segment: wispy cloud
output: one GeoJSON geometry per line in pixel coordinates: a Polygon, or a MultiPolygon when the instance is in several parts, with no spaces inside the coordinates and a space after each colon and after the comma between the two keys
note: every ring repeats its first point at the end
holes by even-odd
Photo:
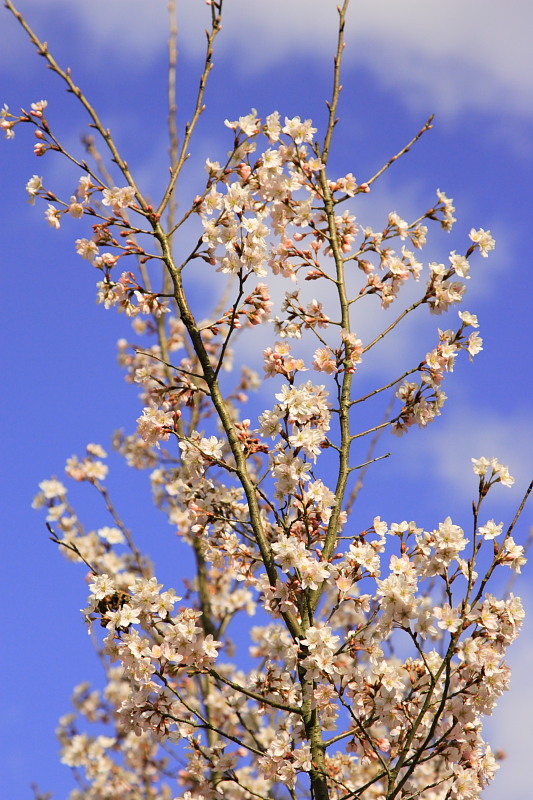
{"type": "MultiPolygon", "coordinates": [[[[474,487],[471,458],[494,457],[509,466],[510,473],[516,478],[516,486],[512,489],[495,487],[499,506],[515,508],[520,500],[520,494],[531,478],[531,442],[533,438],[533,426],[527,409],[507,419],[486,404],[475,405],[470,398],[452,404],[452,409],[445,407],[442,418],[435,423],[424,444],[424,450],[415,458],[410,458],[410,451],[414,451],[418,443],[407,436],[405,444],[405,455],[414,469],[418,469],[422,475],[429,469],[428,460],[436,476],[442,480],[442,485],[448,494],[453,493],[458,499],[467,502],[472,499],[474,487]]],[[[458,387],[456,383],[448,392],[451,398],[457,400],[458,387]]]]}
{"type": "MultiPolygon", "coordinates": [[[[491,0],[450,0],[441,6],[422,0],[412,0],[407,4],[399,4],[393,0],[358,0],[349,11],[346,34],[348,61],[361,63],[391,89],[396,89],[402,100],[418,106],[429,98],[438,102],[439,111],[451,113],[478,107],[493,112],[504,108],[519,113],[529,113],[533,96],[533,59],[529,33],[533,24],[533,6],[526,0],[506,4],[491,0]]],[[[234,3],[229,6],[227,37],[241,39],[248,59],[265,67],[283,57],[307,57],[312,54],[332,56],[336,22],[335,2],[300,0],[271,0],[267,15],[261,2],[234,3]],[[247,38],[242,36],[242,30],[254,30],[254,36],[247,38]]]]}
{"type": "MultiPolygon", "coordinates": [[[[527,0],[503,3],[498,0],[450,0],[443,5],[416,0],[400,5],[394,0],[358,0],[350,10],[347,27],[347,59],[374,73],[382,84],[397,92],[402,101],[417,107],[431,101],[441,113],[450,114],[476,108],[492,113],[529,114],[533,97],[533,52],[530,45],[530,34],[533,24],[533,5],[527,0]]],[[[241,60],[248,70],[260,72],[286,60],[327,57],[329,64],[335,43],[337,17],[335,0],[270,0],[267,13],[263,0],[231,0],[224,10],[224,29],[219,43],[226,56],[241,60]]],[[[133,49],[137,64],[141,64],[165,48],[167,37],[166,3],[147,3],[142,0],[80,0],[74,4],[69,0],[47,0],[44,10],[42,0],[20,0],[21,11],[26,12],[45,30],[53,23],[53,13],[61,13],[79,24],[89,46],[106,52],[109,60],[133,49]]],[[[203,30],[209,24],[209,8],[198,0],[180,4],[181,49],[186,52],[198,54],[204,46],[203,30]]],[[[6,60],[13,52],[7,35],[4,50],[6,60]]]]}

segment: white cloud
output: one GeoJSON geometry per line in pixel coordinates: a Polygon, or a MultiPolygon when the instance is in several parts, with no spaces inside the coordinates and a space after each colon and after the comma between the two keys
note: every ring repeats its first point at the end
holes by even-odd
{"type": "MultiPolygon", "coordinates": [[[[385,85],[415,106],[430,99],[438,102],[439,111],[450,112],[476,107],[494,111],[496,103],[509,110],[529,114],[533,92],[533,56],[530,43],[530,33],[533,22],[533,7],[529,0],[516,0],[512,3],[502,3],[495,0],[449,0],[444,4],[430,3],[425,0],[414,0],[400,4],[394,0],[357,0],[350,9],[346,28],[347,58],[376,73],[385,85]]],[[[331,58],[335,41],[336,2],[300,0],[270,0],[268,14],[264,14],[264,3],[258,0],[228,5],[228,37],[235,39],[245,29],[255,32],[244,43],[247,57],[265,67],[281,57],[320,54],[331,58]],[[267,45],[262,47],[259,35],[267,45]]]]}
{"type": "MultiPolygon", "coordinates": [[[[528,410],[505,417],[489,407],[489,397],[484,405],[481,397],[478,409],[473,405],[471,397],[460,400],[461,388],[456,380],[453,386],[443,388],[452,399],[459,400],[459,407],[452,411],[445,405],[442,418],[437,420],[425,442],[421,458],[410,460],[413,470],[417,464],[422,474],[428,469],[428,458],[431,462],[431,467],[441,479],[445,491],[452,492],[459,500],[470,501],[476,486],[472,469],[471,458],[483,456],[490,458],[495,457],[509,467],[510,473],[517,479],[513,489],[498,486],[494,488],[495,500],[502,506],[516,508],[520,501],[522,492],[531,478],[531,443],[533,439],[533,427],[528,410]]],[[[407,435],[406,444],[406,457],[409,458],[409,451],[417,447],[417,442],[412,442],[407,435]]],[[[525,525],[525,516],[521,524],[525,525]]]]}
{"type": "MultiPolygon", "coordinates": [[[[478,108],[503,116],[508,113],[529,114],[533,97],[533,53],[529,36],[533,25],[533,4],[528,0],[504,3],[499,0],[449,0],[444,4],[415,0],[401,4],[393,0],[356,0],[350,9],[347,26],[347,60],[371,70],[384,86],[397,93],[401,101],[416,106],[430,104],[442,113],[452,113],[478,108]]],[[[249,72],[269,70],[273,64],[297,58],[326,58],[329,66],[335,45],[337,16],[335,0],[270,0],[266,12],[264,0],[226,0],[223,29],[217,46],[229,57],[240,60],[249,72]]],[[[60,0],[20,0],[21,11],[28,14],[45,36],[54,28],[54,14],[60,13],[79,25],[88,47],[118,55],[134,51],[136,64],[141,64],[167,46],[167,3],[141,0],[60,0]]],[[[187,52],[199,55],[206,45],[203,31],[209,23],[209,8],[199,0],[181,4],[180,47],[187,52]]],[[[2,43],[7,63],[16,45],[6,33],[2,43]]]]}
{"type": "Polygon", "coordinates": [[[350,29],[360,31],[358,38],[363,46],[355,48],[367,62],[370,51],[374,54],[370,68],[380,73],[383,80],[407,93],[413,103],[417,103],[417,92],[435,96],[444,112],[478,106],[494,112],[496,103],[511,110],[528,113],[533,93],[533,59],[529,33],[533,19],[533,8],[529,0],[516,0],[512,3],[503,3],[492,0],[449,0],[444,4],[429,3],[425,0],[414,0],[401,6],[393,0],[378,2],[363,0],[358,6],[350,29]]]}

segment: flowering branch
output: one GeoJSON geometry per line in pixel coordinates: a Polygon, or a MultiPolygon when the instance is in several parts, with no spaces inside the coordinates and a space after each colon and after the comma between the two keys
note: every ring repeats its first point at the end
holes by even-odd
{"type": "Polygon", "coordinates": [[[119,342],[119,360],[128,381],[139,386],[143,407],[134,434],[116,434],[114,446],[134,469],[149,469],[155,502],[194,556],[194,575],[181,576],[184,598],[163,587],[120,516],[106,486],[107,456],[101,445],[88,444],[86,456],[69,458],[65,472],[74,481],[93,484],[104,500],[111,524],[87,532],[67,498],[67,487],[56,478],[41,482],[34,506],[46,510],[48,531],[68,557],[88,567],[89,599],[83,615],[91,631],[97,622],[108,682],[104,697],[78,688],[73,701],[80,717],[110,725],[113,736],[80,734],[71,717],[60,728],[63,761],[88,775],[83,791],[87,800],[132,793],[160,800],[174,796],[176,783],[185,800],[269,798],[286,789],[291,798],[389,800],[431,796],[436,800],[475,800],[494,775],[497,761],[482,736],[482,722],[508,684],[505,650],[517,636],[524,616],[520,600],[511,594],[501,601],[486,590],[497,568],[522,569],[525,549],[512,536],[533,485],[529,487],[510,526],[480,517],[485,499],[496,484],[511,487],[513,479],[498,459],[472,459],[479,484],[470,542],[449,516],[432,531],[407,521],[387,523],[378,516],[360,526],[352,512],[368,469],[391,455],[374,455],[378,440],[387,429],[401,436],[415,425],[424,428],[441,414],[446,398],[441,386],[463,349],[472,359],[483,349],[476,315],[461,310],[458,329],[439,330],[436,346],[397,379],[379,377],[377,388],[354,391],[376,345],[387,338],[407,315],[423,306],[438,316],[463,300],[473,258],[488,256],[495,243],[489,231],[472,229],[465,255],[452,251],[446,263],[429,263],[425,292],[372,338],[353,330],[355,302],[392,306],[409,280],[419,281],[425,267],[415,254],[425,247],[430,223],[453,229],[454,202],[438,189],[438,201],[411,224],[392,211],[381,232],[357,223],[350,202],[369,188],[432,127],[432,120],[369,181],[359,185],[352,172],[333,178],[330,163],[341,90],[341,71],[348,0],[341,5],[329,114],[321,146],[311,120],[250,113],[226,124],[234,138],[225,164],[207,159],[207,181],[177,222],[175,192],[203,111],[216,38],[221,28],[222,0],[208,0],[211,21],[195,109],[180,146],[177,123],[177,9],[171,0],[168,85],[171,176],[157,204],[149,203],[90,102],[10,2],[4,1],[38,50],[83,106],[127,184],[113,187],[107,164],[92,138],[83,140],[96,169],[65,149],[46,118],[47,101],[39,101],[18,116],[2,109],[0,125],[10,140],[21,121],[35,125],[37,156],[54,149],[83,172],[69,200],[61,200],[38,174],[26,184],[30,202],[47,201],[46,220],[57,230],[66,217],[93,219],[92,232],[76,241],[76,252],[98,271],[97,301],[126,314],[138,343],[119,342]],[[243,341],[254,328],[262,333],[264,380],[242,360],[243,341]],[[361,404],[397,386],[384,418],[361,417],[361,404]],[[211,283],[215,271],[223,287],[210,312],[195,275],[211,283]],[[173,240],[178,227],[185,240],[189,227],[191,243],[178,257],[173,240]],[[265,409],[260,415],[249,397],[254,391],[265,409]],[[371,435],[368,451],[359,454],[359,440],[371,435]],[[320,372],[320,383],[302,375],[320,372]]]}

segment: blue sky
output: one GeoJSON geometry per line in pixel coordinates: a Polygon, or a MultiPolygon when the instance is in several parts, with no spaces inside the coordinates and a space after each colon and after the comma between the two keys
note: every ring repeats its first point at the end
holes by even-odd
{"type": "MultiPolygon", "coordinates": [[[[488,515],[508,521],[533,473],[531,399],[531,180],[533,176],[533,52],[530,45],[533,9],[528,1],[454,0],[441,5],[415,0],[403,4],[354,0],[348,24],[342,98],[332,166],[339,175],[352,171],[360,181],[370,176],[414,135],[432,112],[436,114],[435,127],[356,210],[360,223],[377,225],[392,209],[408,219],[430,206],[439,187],[456,200],[458,223],[451,238],[436,235],[425,253],[425,260],[445,260],[450,249],[460,249],[471,227],[491,228],[498,246],[489,259],[475,259],[465,307],[478,315],[485,348],[473,364],[461,363],[444,387],[449,398],[444,415],[431,428],[384,444],[394,455],[367,480],[365,508],[391,522],[410,518],[431,529],[448,514],[467,527],[475,484],[469,458],[496,455],[517,478],[515,488],[496,491],[488,515]]],[[[2,431],[3,611],[3,779],[11,797],[30,798],[32,781],[63,798],[73,786],[68,768],[60,765],[54,731],[58,717],[70,710],[70,690],[82,680],[100,680],[99,668],[79,612],[87,600],[82,571],[64,561],[49,542],[43,519],[30,508],[39,480],[63,473],[65,459],[93,440],[108,448],[115,428],[131,430],[140,411],[135,389],[126,384],[116,362],[116,339],[130,334],[126,319],[95,305],[93,269],[75,254],[73,240],[87,233],[80,222],[53,232],[44,221],[44,205],[28,206],[24,185],[37,172],[61,193],[70,194],[79,176],[57,158],[34,159],[31,132],[20,129],[14,142],[0,142],[1,263],[4,298],[1,321],[4,386],[2,431]]],[[[115,136],[141,186],[156,199],[166,181],[166,1],[147,4],[138,0],[20,0],[20,8],[63,66],[69,66],[115,136]]],[[[203,159],[224,157],[231,142],[224,118],[234,119],[255,107],[262,116],[277,108],[283,115],[309,117],[323,127],[335,44],[336,3],[329,0],[229,0],[204,113],[179,199],[184,204],[204,186],[203,159]]],[[[15,20],[3,8],[0,13],[0,100],[14,109],[45,97],[49,102],[49,119],[74,150],[87,121],[57,77],[46,70],[15,20]]],[[[533,626],[530,621],[510,655],[515,681],[487,728],[492,745],[509,753],[486,800],[497,798],[505,785],[506,800],[530,800],[529,745],[525,736],[533,711],[533,691],[528,673],[533,655],[533,626]]],[[[155,559],[161,580],[179,590],[181,553],[167,521],[152,508],[147,475],[132,472],[113,455],[109,483],[126,520],[155,559]]],[[[189,119],[201,65],[208,10],[201,0],[183,0],[179,47],[179,125],[189,119]]],[[[441,318],[422,318],[402,328],[377,365],[422,357],[433,346],[437,326],[452,327],[441,318]]],[[[104,513],[88,489],[72,495],[88,527],[106,524],[104,513]]],[[[515,586],[533,613],[530,566],[515,586]]],[[[532,521],[531,507],[523,516],[518,539],[525,541],[532,521]]],[[[260,342],[249,342],[251,359],[260,342]]]]}

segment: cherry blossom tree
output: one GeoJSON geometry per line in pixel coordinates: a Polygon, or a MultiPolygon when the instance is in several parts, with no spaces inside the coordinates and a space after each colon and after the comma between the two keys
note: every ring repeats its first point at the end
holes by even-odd
{"type": "MultiPolygon", "coordinates": [[[[308,119],[249,113],[226,123],[229,154],[223,163],[208,159],[204,183],[191,189],[188,210],[177,209],[176,192],[202,112],[225,0],[208,0],[207,48],[194,113],[180,138],[174,113],[170,115],[170,178],[157,204],[149,200],[88,97],[10,1],[4,0],[48,65],[87,112],[95,137],[86,140],[87,158],[68,149],[48,120],[47,101],[39,100],[17,113],[3,106],[0,125],[9,140],[25,128],[35,135],[35,156],[60,153],[76,170],[71,197],[59,197],[46,178],[36,173],[25,186],[31,203],[44,200],[46,221],[56,230],[71,216],[80,223],[75,251],[98,271],[97,302],[130,318],[132,340],[119,342],[120,364],[143,395],[135,432],[115,435],[114,445],[131,468],[148,471],[156,504],[194,555],[196,575],[175,577],[183,584],[183,598],[159,582],[149,558],[141,552],[106,489],[106,451],[91,443],[84,454],[66,461],[68,479],[91,484],[102,495],[109,517],[100,529],[88,532],[70,502],[66,485],[56,477],[42,481],[34,506],[45,511],[50,535],[65,557],[83,566],[90,588],[84,619],[94,635],[108,678],[103,692],[81,683],[74,691],[74,712],[60,719],[62,758],[80,782],[71,800],[125,797],[161,800],[284,798],[469,800],[478,797],[497,769],[497,759],[483,737],[483,722],[509,684],[506,649],[517,636],[524,616],[519,597],[493,595],[494,573],[524,566],[524,547],[515,541],[515,528],[533,483],[508,524],[486,518],[482,507],[489,492],[514,484],[508,469],[495,458],[472,458],[477,488],[471,527],[467,533],[449,517],[425,531],[413,521],[360,520],[354,513],[366,471],[388,454],[375,454],[387,429],[401,438],[414,426],[425,428],[444,410],[443,382],[459,358],[474,357],[483,349],[476,315],[465,309],[451,314],[448,329],[439,329],[423,360],[368,390],[360,377],[375,348],[391,336],[407,315],[426,312],[441,317],[463,301],[471,268],[496,246],[489,230],[475,229],[438,263],[420,260],[432,225],[451,232],[455,221],[453,200],[439,189],[427,210],[409,222],[392,211],[379,231],[367,226],[352,213],[385,172],[432,127],[432,119],[378,171],[360,182],[351,172],[333,176],[329,165],[339,102],[347,0],[338,9],[339,27],[328,121],[322,132],[308,119]],[[199,262],[205,263],[222,291],[213,309],[191,287],[190,275],[199,262]],[[263,375],[241,359],[243,336],[263,330],[263,375]],[[379,333],[370,335],[356,325],[364,303],[387,312],[379,333]],[[376,418],[375,399],[390,398],[387,415],[376,418]],[[418,285],[417,299],[406,304],[401,290],[418,285]],[[253,393],[264,410],[249,417],[253,393]]],[[[176,48],[171,35],[169,82],[172,112],[176,102],[176,48]]],[[[171,27],[175,27],[176,7],[170,2],[171,27]]]]}

